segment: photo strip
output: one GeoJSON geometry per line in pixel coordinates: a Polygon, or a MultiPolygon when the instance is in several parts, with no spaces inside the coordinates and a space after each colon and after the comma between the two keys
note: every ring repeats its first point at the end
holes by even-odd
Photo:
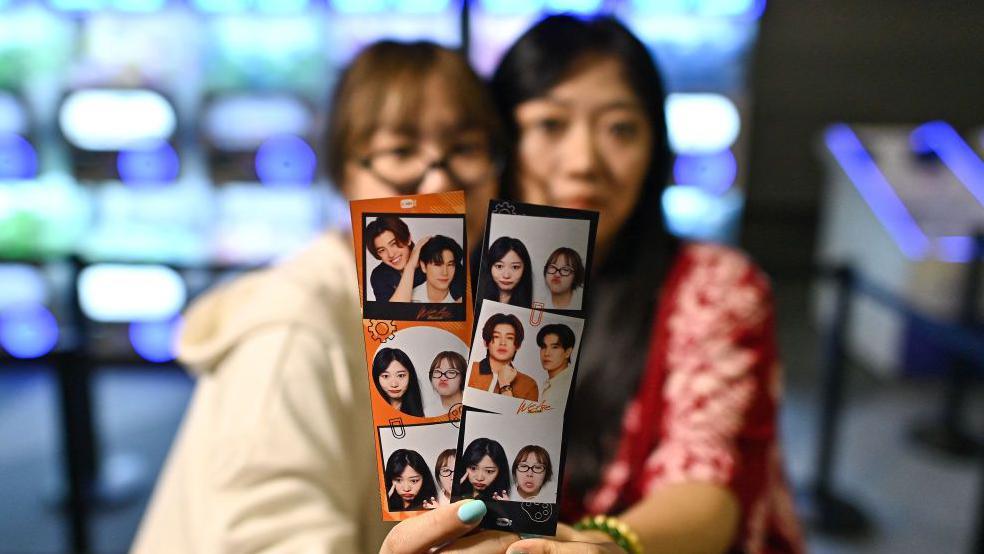
{"type": "Polygon", "coordinates": [[[583,299],[588,288],[598,216],[595,212],[491,201],[476,290],[476,315],[463,400],[453,498],[482,498],[489,507],[481,528],[542,535],[555,535],[565,452],[564,432],[568,406],[576,377],[578,356],[586,322],[583,299]]]}
{"type": "Polygon", "coordinates": [[[464,320],[467,273],[464,215],[443,214],[369,213],[362,213],[363,271],[361,286],[364,291],[363,313],[365,317],[405,320],[431,320],[460,321],[464,320]]]}
{"type": "Polygon", "coordinates": [[[472,326],[471,291],[465,266],[464,194],[460,192],[355,201],[351,202],[354,247],[363,314],[362,322],[370,403],[374,423],[382,519],[389,521],[405,519],[449,500],[455,456],[472,326]]]}

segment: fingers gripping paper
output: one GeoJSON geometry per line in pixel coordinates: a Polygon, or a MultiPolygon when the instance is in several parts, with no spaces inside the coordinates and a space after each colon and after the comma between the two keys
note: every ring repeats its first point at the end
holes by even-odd
{"type": "Polygon", "coordinates": [[[461,192],[352,202],[353,233],[363,307],[367,371],[375,430],[383,519],[398,520],[460,498],[482,498],[489,507],[483,528],[550,535],[555,533],[565,454],[564,430],[585,323],[583,303],[589,283],[598,213],[496,201],[491,202],[484,236],[474,312],[468,270],[463,196],[461,192]]]}

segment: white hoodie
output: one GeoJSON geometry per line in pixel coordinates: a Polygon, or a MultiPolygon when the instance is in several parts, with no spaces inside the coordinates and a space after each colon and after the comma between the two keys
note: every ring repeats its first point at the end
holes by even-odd
{"type": "Polygon", "coordinates": [[[208,293],[189,309],[179,345],[179,358],[199,377],[196,389],[134,543],[131,552],[175,554],[376,552],[391,525],[381,521],[375,458],[354,258],[350,244],[340,235],[325,235],[296,257],[284,264],[239,278],[208,293]]]}

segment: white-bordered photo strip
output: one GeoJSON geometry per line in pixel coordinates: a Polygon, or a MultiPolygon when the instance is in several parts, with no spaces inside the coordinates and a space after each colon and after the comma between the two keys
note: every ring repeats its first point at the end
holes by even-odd
{"type": "Polygon", "coordinates": [[[481,272],[476,289],[483,299],[493,300],[520,307],[577,312],[583,309],[583,301],[587,280],[592,220],[569,217],[547,217],[498,213],[490,214],[481,272]]]}
{"type": "Polygon", "coordinates": [[[528,417],[555,420],[556,432],[560,434],[566,404],[571,389],[583,332],[583,320],[575,317],[527,309],[486,300],[478,317],[470,355],[464,398],[465,406],[502,414],[519,414],[528,417]]]}
{"type": "Polygon", "coordinates": [[[390,512],[426,510],[450,503],[459,430],[454,424],[447,422],[433,424],[401,425],[378,427],[381,455],[380,472],[384,477],[386,492],[385,502],[390,512]]]}
{"type": "Polygon", "coordinates": [[[462,404],[468,352],[467,345],[453,333],[434,327],[416,326],[396,331],[393,338],[379,345],[373,353],[373,382],[369,394],[380,395],[392,406],[404,414],[417,417],[438,417],[459,411],[462,404]]]}
{"type": "Polygon", "coordinates": [[[387,214],[368,213],[363,215],[364,303],[364,317],[403,320],[434,320],[459,321],[464,319],[464,303],[466,299],[467,259],[464,215],[387,214]],[[400,284],[407,273],[412,273],[411,282],[401,289],[400,284]],[[412,263],[414,249],[418,248],[417,263],[412,263]],[[421,307],[427,307],[426,317],[419,316],[421,307]],[[444,308],[442,317],[435,317],[439,308],[444,308]]]}

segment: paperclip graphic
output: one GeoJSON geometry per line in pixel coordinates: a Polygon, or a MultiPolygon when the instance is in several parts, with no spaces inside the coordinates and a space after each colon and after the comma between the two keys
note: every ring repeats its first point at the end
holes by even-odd
{"type": "Polygon", "coordinates": [[[384,343],[395,338],[395,332],[398,328],[394,321],[376,320],[371,319],[367,325],[368,330],[373,339],[381,343],[384,343]]]}
{"type": "Polygon", "coordinates": [[[460,421],[463,404],[459,402],[451,406],[448,411],[448,415],[450,423],[456,428],[460,428],[460,421]]]}
{"type": "Polygon", "coordinates": [[[543,314],[543,310],[545,306],[543,302],[533,302],[530,315],[530,324],[534,326],[539,326],[542,321],[543,314]]]}
{"type": "Polygon", "coordinates": [[[532,521],[539,523],[546,522],[551,517],[552,511],[552,504],[540,503],[522,502],[522,510],[529,516],[532,521]]]}
{"type": "Polygon", "coordinates": [[[402,418],[390,418],[389,422],[393,436],[397,439],[403,439],[406,435],[406,430],[403,423],[402,418]]]}

